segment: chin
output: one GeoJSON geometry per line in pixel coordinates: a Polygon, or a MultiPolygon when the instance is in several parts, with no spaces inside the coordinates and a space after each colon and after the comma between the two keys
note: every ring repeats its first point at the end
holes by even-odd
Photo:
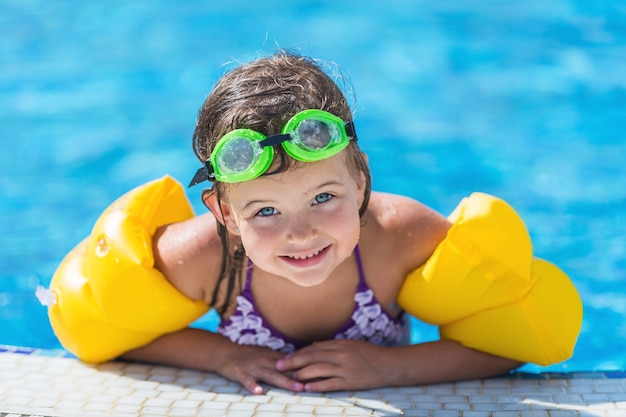
{"type": "Polygon", "coordinates": [[[308,287],[314,287],[320,285],[326,281],[328,277],[326,275],[325,277],[321,279],[318,276],[314,279],[291,279],[292,282],[297,285],[303,287],[307,288],[308,287]]]}
{"type": "Polygon", "coordinates": [[[314,287],[322,284],[327,281],[328,277],[332,274],[332,270],[328,270],[326,268],[322,269],[303,271],[283,271],[284,274],[282,276],[294,284],[304,288],[309,287],[314,287]]]}

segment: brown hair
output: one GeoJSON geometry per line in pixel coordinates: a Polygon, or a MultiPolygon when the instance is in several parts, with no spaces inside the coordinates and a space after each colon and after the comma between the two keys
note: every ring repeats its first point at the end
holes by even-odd
{"type": "MultiPolygon", "coordinates": [[[[202,163],[208,159],[218,140],[226,133],[238,128],[252,129],[268,136],[280,133],[283,126],[294,114],[307,109],[321,109],[338,116],[346,122],[352,121],[352,115],[347,100],[336,82],[312,59],[282,50],[273,55],[247,63],[227,73],[218,81],[200,109],[197,123],[193,136],[193,150],[202,163]]],[[[222,314],[226,308],[235,284],[242,273],[245,250],[241,244],[231,244],[226,228],[218,221],[218,228],[223,248],[220,276],[212,297],[211,305],[215,306],[219,287],[227,279],[225,303],[217,308],[222,314]]],[[[362,216],[367,208],[371,191],[371,177],[366,158],[354,140],[346,149],[346,159],[351,175],[359,181],[361,173],[366,177],[365,198],[358,212],[362,216]]],[[[275,158],[280,162],[272,165],[271,173],[280,172],[299,162],[289,157],[281,146],[276,146],[275,158]]],[[[211,192],[216,192],[219,202],[227,185],[216,181],[211,192]]]]}

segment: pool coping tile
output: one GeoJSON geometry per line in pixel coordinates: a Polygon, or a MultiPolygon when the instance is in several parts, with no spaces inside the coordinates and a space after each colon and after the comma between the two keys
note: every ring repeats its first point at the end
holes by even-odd
{"type": "Polygon", "coordinates": [[[110,362],[99,365],[84,364],[66,351],[8,346],[0,346],[0,417],[66,417],[78,415],[93,417],[102,416],[130,417],[179,416],[222,416],[226,417],[253,416],[257,417],[270,416],[302,417],[307,416],[366,416],[487,417],[554,417],[563,416],[592,417],[596,416],[609,417],[626,416],[626,371],[554,373],[537,374],[520,372],[488,379],[409,387],[392,387],[361,391],[322,393],[297,393],[266,387],[267,393],[258,396],[250,395],[238,384],[210,373],[171,367],[122,362],[110,362]]]}

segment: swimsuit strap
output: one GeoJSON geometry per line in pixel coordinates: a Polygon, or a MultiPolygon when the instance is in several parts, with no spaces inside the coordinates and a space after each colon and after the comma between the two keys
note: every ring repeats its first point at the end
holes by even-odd
{"type": "Polygon", "coordinates": [[[362,289],[365,286],[367,286],[365,279],[365,275],[362,263],[362,260],[358,244],[355,247],[354,251],[359,273],[359,280],[358,289],[362,289]]]}
{"type": "Polygon", "coordinates": [[[246,271],[246,279],[244,288],[242,292],[242,294],[250,295],[250,297],[246,297],[250,299],[251,299],[251,282],[252,278],[253,264],[252,260],[248,257],[248,259],[246,271]]]}

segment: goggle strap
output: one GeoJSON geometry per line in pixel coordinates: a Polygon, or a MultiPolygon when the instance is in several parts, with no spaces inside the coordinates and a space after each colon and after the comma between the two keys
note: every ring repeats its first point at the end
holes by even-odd
{"type": "Polygon", "coordinates": [[[187,188],[189,188],[205,181],[210,181],[215,178],[212,165],[208,159],[203,167],[199,168],[190,182],[187,188]]]}
{"type": "Polygon", "coordinates": [[[187,188],[189,188],[203,182],[208,180],[208,176],[205,168],[201,166],[196,172],[194,176],[190,182],[187,188]]]}
{"type": "Polygon", "coordinates": [[[346,133],[349,138],[353,138],[353,139],[356,143],[357,139],[357,136],[354,124],[353,122],[346,122],[345,125],[346,133]]]}
{"type": "Polygon", "coordinates": [[[259,143],[262,147],[273,146],[274,146],[291,139],[291,136],[288,134],[276,134],[278,135],[273,135],[266,138],[259,142],[259,143]]]}

